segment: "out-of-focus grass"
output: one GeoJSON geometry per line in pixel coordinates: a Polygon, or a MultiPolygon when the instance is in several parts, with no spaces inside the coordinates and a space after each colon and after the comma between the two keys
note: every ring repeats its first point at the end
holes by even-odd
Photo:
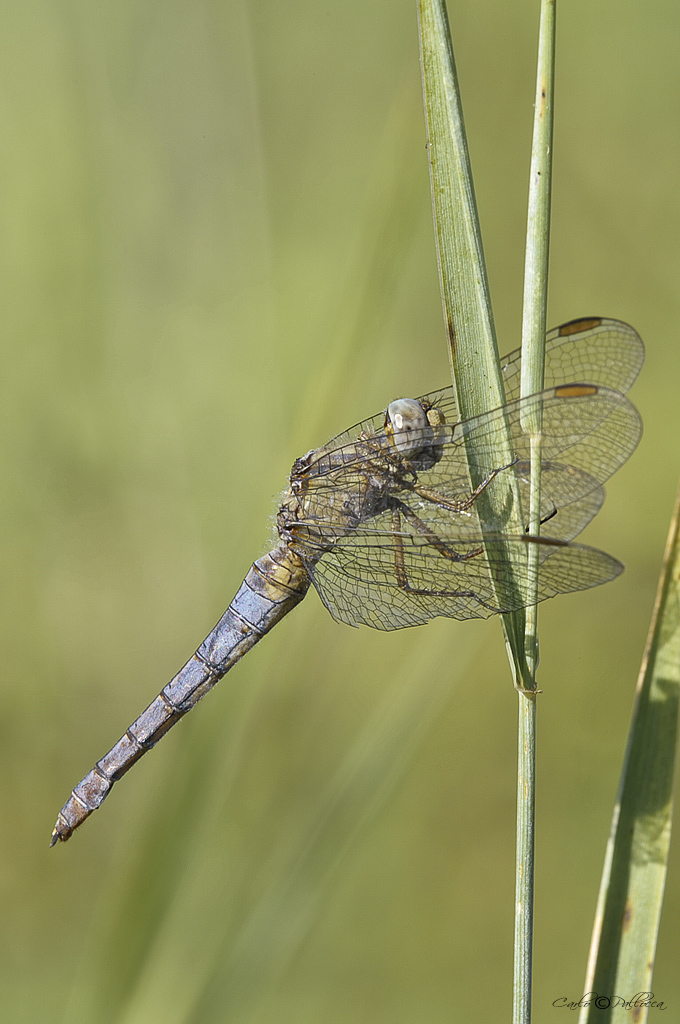
{"type": "MultiPolygon", "coordinates": [[[[67,846],[48,852],[49,829],[69,790],[181,664],[228,603],[252,559],[266,549],[276,499],[294,457],[400,394],[414,395],[446,383],[448,372],[434,259],[413,4],[101,5],[29,1],[0,11],[2,430],[3,643],[0,766],[3,811],[0,988],[7,1018],[137,1022],[497,1020],[507,1003],[511,969],[515,703],[498,623],[444,623],[386,636],[333,624],[313,594],[132,774],[67,846]],[[445,699],[440,682],[454,667],[460,683],[445,699]]],[[[679,466],[678,227],[677,12],[609,2],[571,4],[560,11],[550,324],[596,312],[633,322],[648,344],[648,364],[634,394],[647,430],[637,455],[610,485],[607,505],[584,539],[622,557],[629,569],[615,585],[542,606],[535,1006],[542,1017],[560,995],[578,998],[632,696],[679,466]]],[[[518,343],[537,6],[465,3],[449,7],[502,352],[518,343]]],[[[657,996],[678,1006],[678,855],[672,853],[655,980],[657,996]]]]}

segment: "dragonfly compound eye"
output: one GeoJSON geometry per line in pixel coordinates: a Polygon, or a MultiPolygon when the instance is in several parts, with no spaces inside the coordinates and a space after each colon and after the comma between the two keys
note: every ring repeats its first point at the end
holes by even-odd
{"type": "Polygon", "coordinates": [[[432,440],[432,431],[425,411],[418,401],[410,399],[400,399],[390,403],[387,409],[385,421],[385,429],[390,445],[403,455],[413,458],[432,440]]]}

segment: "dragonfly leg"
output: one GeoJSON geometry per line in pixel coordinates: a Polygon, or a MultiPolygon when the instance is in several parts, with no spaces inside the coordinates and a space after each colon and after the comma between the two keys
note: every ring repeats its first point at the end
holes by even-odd
{"type": "MultiPolygon", "coordinates": [[[[557,515],[558,511],[559,511],[557,507],[553,507],[552,511],[540,519],[540,524],[541,526],[548,522],[557,515]]],[[[525,528],[525,534],[529,534],[530,530],[529,524],[525,528]]]]}
{"type": "Polygon", "coordinates": [[[437,491],[423,486],[417,483],[412,485],[411,490],[428,501],[450,511],[464,513],[471,507],[479,496],[499,474],[516,465],[519,457],[515,457],[509,464],[492,470],[467,497],[457,500],[448,498],[437,491]]]}
{"type": "Polygon", "coordinates": [[[484,548],[480,547],[461,554],[450,547],[437,536],[405,503],[395,500],[392,509],[392,534],[394,547],[395,573],[399,587],[407,593],[417,596],[423,596],[453,598],[468,598],[476,601],[483,607],[493,613],[499,613],[503,610],[484,601],[478,594],[471,590],[438,590],[412,587],[408,579],[401,527],[401,516],[411,523],[420,534],[443,556],[457,562],[465,561],[483,554],[484,548]]]}
{"type": "Polygon", "coordinates": [[[461,553],[448,545],[405,503],[398,499],[394,499],[393,510],[401,514],[415,529],[421,536],[425,537],[429,544],[445,557],[453,561],[465,561],[484,553],[483,546],[476,547],[470,551],[461,553]]]}

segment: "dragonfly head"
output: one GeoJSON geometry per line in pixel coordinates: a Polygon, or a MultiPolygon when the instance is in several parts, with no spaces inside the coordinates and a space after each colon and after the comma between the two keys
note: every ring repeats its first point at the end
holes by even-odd
{"type": "Polygon", "coordinates": [[[400,454],[412,459],[419,455],[425,447],[432,443],[432,430],[426,411],[418,401],[411,399],[400,399],[394,401],[388,406],[385,417],[385,432],[390,445],[400,454]]]}

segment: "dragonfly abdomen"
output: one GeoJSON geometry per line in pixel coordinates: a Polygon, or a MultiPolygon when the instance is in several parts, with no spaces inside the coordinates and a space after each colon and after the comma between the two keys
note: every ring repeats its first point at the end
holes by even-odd
{"type": "Polygon", "coordinates": [[[228,609],[191,658],[128,729],[115,745],[78,784],[60,812],[52,834],[51,845],[68,839],[74,830],[103,802],[115,782],[215,685],[259,640],[305,596],[310,584],[309,576],[300,559],[284,543],[256,561],[252,566],[228,609]]]}

